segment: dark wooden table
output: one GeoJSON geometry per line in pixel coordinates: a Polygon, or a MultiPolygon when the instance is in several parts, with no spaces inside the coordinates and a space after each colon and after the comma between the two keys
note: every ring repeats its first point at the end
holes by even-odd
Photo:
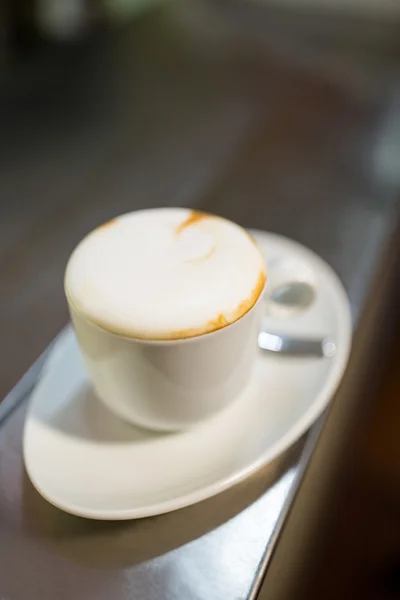
{"type": "MultiPolygon", "coordinates": [[[[62,289],[63,267],[74,245],[91,227],[121,212],[147,206],[181,205],[198,207],[231,217],[242,224],[288,235],[312,248],[335,268],[349,292],[356,334],[393,225],[398,187],[399,125],[396,83],[397,46],[391,25],[355,29],[342,23],[245,8],[240,3],[174,2],[121,28],[68,47],[41,46],[29,60],[2,76],[0,83],[1,160],[0,165],[0,311],[3,351],[0,366],[0,397],[5,395],[68,320],[62,289]],[[385,39],[384,54],[376,53],[375,40],[385,39]]],[[[271,466],[244,486],[198,506],[167,516],[123,525],[90,523],[64,515],[41,500],[26,481],[21,460],[21,433],[26,403],[20,404],[0,430],[0,594],[10,600],[33,598],[159,599],[192,598],[208,600],[246,598],[297,471],[285,463],[271,466]]]]}

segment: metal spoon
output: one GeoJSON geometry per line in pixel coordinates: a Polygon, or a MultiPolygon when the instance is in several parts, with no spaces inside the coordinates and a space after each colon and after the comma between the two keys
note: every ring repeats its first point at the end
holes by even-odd
{"type": "Polygon", "coordinates": [[[303,338],[267,332],[260,332],[258,338],[258,344],[261,349],[269,351],[291,355],[311,356],[328,358],[333,357],[336,352],[336,346],[333,340],[329,337],[319,338],[303,338]]]}

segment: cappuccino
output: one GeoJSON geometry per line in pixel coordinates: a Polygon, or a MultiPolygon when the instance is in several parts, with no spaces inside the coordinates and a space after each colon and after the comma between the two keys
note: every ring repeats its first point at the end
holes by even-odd
{"type": "Polygon", "coordinates": [[[254,305],[263,291],[266,280],[266,271],[263,257],[252,239],[244,229],[226,219],[210,214],[177,208],[141,210],[117,218],[91,232],[76,248],[68,263],[65,279],[65,290],[72,309],[87,320],[105,330],[125,337],[146,340],[174,340],[194,337],[215,331],[233,323],[245,315],[254,305]]]}

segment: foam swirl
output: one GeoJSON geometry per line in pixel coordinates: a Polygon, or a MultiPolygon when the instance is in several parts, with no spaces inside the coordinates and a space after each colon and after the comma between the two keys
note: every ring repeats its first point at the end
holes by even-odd
{"type": "Polygon", "coordinates": [[[116,218],[93,231],[77,246],[68,263],[65,278],[66,293],[73,308],[92,322],[103,328],[121,335],[142,339],[164,340],[187,338],[208,333],[229,325],[244,315],[256,302],[263,290],[267,278],[262,255],[251,238],[244,229],[226,219],[205,213],[183,209],[168,208],[138,211],[116,218]]]}

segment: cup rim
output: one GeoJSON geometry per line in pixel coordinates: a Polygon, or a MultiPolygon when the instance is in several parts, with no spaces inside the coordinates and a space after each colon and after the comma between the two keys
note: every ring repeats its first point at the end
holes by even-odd
{"type": "Polygon", "coordinates": [[[250,314],[264,299],[265,292],[268,284],[268,277],[255,303],[243,314],[236,320],[215,330],[206,332],[193,336],[188,337],[164,339],[150,338],[144,338],[126,335],[102,326],[77,309],[70,299],[65,285],[64,288],[65,293],[70,313],[74,313],[78,317],[82,319],[88,324],[97,330],[101,331],[124,341],[144,345],[151,345],[168,346],[175,345],[179,343],[195,343],[202,339],[208,339],[212,336],[216,336],[229,329],[240,322],[250,314]]]}
{"type": "MultiPolygon", "coordinates": [[[[255,301],[244,313],[234,320],[220,327],[191,335],[172,337],[141,337],[130,333],[128,328],[124,333],[123,329],[115,328],[90,317],[83,311],[79,309],[73,300],[68,288],[68,269],[72,256],[81,242],[78,245],[73,251],[69,258],[65,269],[63,285],[65,294],[70,312],[72,312],[97,329],[124,340],[153,344],[168,344],[192,340],[196,340],[212,334],[216,334],[240,321],[255,308],[264,295],[269,278],[265,258],[256,241],[251,234],[246,228],[223,216],[203,211],[196,211],[210,217],[214,217],[220,219],[230,222],[239,227],[247,234],[259,253],[264,264],[264,284],[255,301]]],[[[126,213],[116,218],[121,218],[129,215],[134,212],[145,212],[149,210],[158,210],[150,208],[126,213]]],[[[92,234],[97,229],[94,229],[86,235],[84,239],[92,234]]],[[[192,213],[194,209],[186,209],[192,213]]]]}

